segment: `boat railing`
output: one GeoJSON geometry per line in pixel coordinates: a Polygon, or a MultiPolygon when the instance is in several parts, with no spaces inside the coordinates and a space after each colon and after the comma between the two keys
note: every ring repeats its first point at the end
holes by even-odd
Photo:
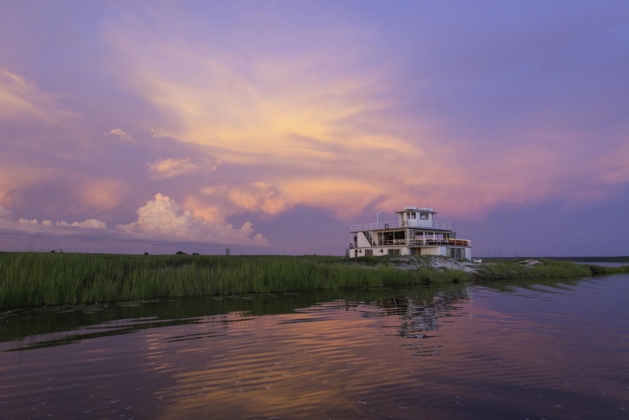
{"type": "Polygon", "coordinates": [[[445,229],[450,230],[451,228],[451,223],[449,222],[439,221],[437,220],[433,220],[432,223],[432,227],[441,229],[445,229]]]}
{"type": "Polygon", "coordinates": [[[454,239],[432,238],[427,238],[425,239],[413,239],[407,240],[403,239],[391,240],[386,240],[374,241],[374,246],[454,246],[471,247],[471,240],[461,239],[454,239]]]}
{"type": "MultiPolygon", "coordinates": [[[[391,229],[403,227],[409,227],[408,221],[403,221],[396,220],[392,221],[387,221],[364,224],[356,224],[350,226],[350,232],[369,231],[374,230],[385,229],[391,229]]],[[[431,226],[409,226],[415,228],[433,228],[447,230],[451,230],[451,223],[437,220],[431,220],[431,226]]]]}

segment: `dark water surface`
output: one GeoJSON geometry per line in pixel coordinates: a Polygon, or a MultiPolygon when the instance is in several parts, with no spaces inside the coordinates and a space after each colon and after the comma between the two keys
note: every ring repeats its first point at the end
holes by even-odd
{"type": "Polygon", "coordinates": [[[236,419],[308,418],[329,419],[365,418],[432,419],[629,419],[629,275],[620,275],[569,281],[528,282],[440,288],[366,290],[217,298],[166,300],[119,305],[54,308],[0,315],[0,419],[54,418],[165,419],[201,418],[236,419]]]}

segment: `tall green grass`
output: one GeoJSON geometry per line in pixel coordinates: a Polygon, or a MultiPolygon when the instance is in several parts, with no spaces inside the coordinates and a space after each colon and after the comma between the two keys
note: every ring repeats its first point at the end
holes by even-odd
{"type": "Polygon", "coordinates": [[[563,261],[544,260],[538,266],[525,266],[513,260],[479,266],[475,275],[455,270],[437,270],[426,268],[404,270],[388,266],[388,257],[358,259],[350,261],[342,257],[292,256],[201,256],[179,255],[162,256],[41,253],[0,253],[0,309],[33,306],[140,300],[145,299],[301,291],[306,290],[326,290],[428,283],[449,283],[474,279],[480,280],[575,277],[622,272],[629,272],[629,266],[609,268],[592,265],[581,265],[563,261]]]}
{"type": "Polygon", "coordinates": [[[247,256],[191,256],[185,255],[155,256],[36,253],[0,253],[0,308],[6,309],[27,306],[33,306],[139,300],[144,299],[193,296],[202,296],[318,290],[410,284],[426,282],[451,282],[456,279],[463,281],[469,279],[469,275],[461,271],[403,270],[385,266],[371,267],[359,266],[339,257],[247,256]]]}
{"type": "Polygon", "coordinates": [[[568,261],[550,260],[540,259],[540,264],[534,265],[527,265],[522,263],[522,261],[508,261],[493,262],[489,264],[483,264],[479,269],[477,274],[478,278],[490,280],[513,279],[557,278],[582,277],[595,275],[612,274],[629,272],[629,266],[613,267],[607,267],[594,265],[578,264],[568,261]]]}

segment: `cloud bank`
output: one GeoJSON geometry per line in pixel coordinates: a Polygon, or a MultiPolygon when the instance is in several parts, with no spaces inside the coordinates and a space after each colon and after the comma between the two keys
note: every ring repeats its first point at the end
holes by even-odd
{"type": "Polygon", "coordinates": [[[268,241],[259,233],[254,235],[251,222],[246,222],[239,228],[234,228],[231,224],[223,222],[210,222],[199,216],[195,216],[194,211],[185,210],[176,202],[168,197],[158,193],[154,198],[137,211],[138,219],[133,223],[116,225],[115,231],[108,229],[106,223],[97,219],[88,219],[81,222],[77,221],[73,222],[44,220],[40,222],[36,219],[29,220],[21,217],[17,222],[11,220],[12,212],[0,206],[0,228],[29,233],[36,233],[43,232],[54,235],[67,235],[78,229],[83,230],[83,234],[93,231],[107,232],[111,235],[116,235],[117,240],[131,239],[136,240],[171,242],[190,242],[249,246],[256,247],[269,247],[268,241]]]}
{"type": "Polygon", "coordinates": [[[234,229],[232,225],[226,223],[208,222],[202,217],[195,216],[193,211],[183,210],[180,205],[168,197],[158,193],[153,200],[148,202],[137,211],[138,215],[137,221],[129,224],[116,225],[116,229],[122,232],[148,238],[215,243],[268,246],[268,242],[258,233],[252,237],[253,232],[251,223],[246,222],[238,229],[234,229]]]}

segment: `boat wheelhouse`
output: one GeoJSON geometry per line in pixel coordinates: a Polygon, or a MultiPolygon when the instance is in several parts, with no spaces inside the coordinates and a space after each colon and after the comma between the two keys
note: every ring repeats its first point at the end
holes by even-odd
{"type": "Polygon", "coordinates": [[[351,241],[349,247],[349,258],[368,256],[395,255],[422,255],[445,256],[460,260],[471,260],[471,241],[466,239],[458,239],[449,222],[437,221],[432,217],[437,213],[431,208],[408,206],[397,212],[398,220],[352,225],[350,229],[351,241]]]}

